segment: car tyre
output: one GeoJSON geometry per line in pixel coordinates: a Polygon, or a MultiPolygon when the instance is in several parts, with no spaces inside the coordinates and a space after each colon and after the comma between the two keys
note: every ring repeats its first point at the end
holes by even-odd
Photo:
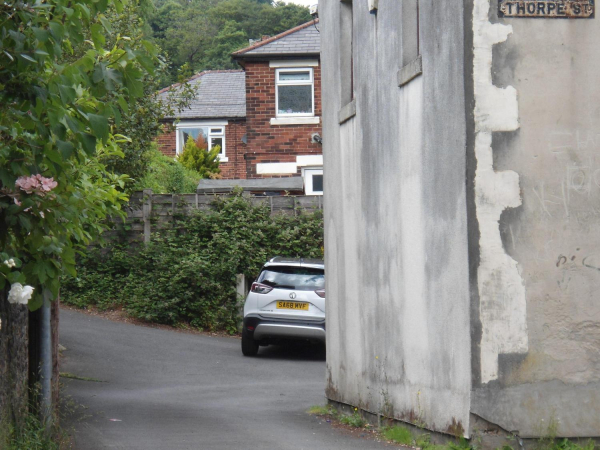
{"type": "Polygon", "coordinates": [[[241,341],[242,352],[244,356],[256,356],[259,349],[259,345],[257,341],[250,336],[249,336],[247,331],[243,329],[242,334],[242,343],[241,341]]]}

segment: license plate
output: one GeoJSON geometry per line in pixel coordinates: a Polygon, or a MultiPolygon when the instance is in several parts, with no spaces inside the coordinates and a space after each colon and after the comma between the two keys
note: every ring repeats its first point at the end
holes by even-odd
{"type": "Polygon", "coordinates": [[[307,303],[296,302],[282,301],[278,301],[277,304],[277,309],[301,310],[308,311],[309,309],[309,304],[307,303]]]}

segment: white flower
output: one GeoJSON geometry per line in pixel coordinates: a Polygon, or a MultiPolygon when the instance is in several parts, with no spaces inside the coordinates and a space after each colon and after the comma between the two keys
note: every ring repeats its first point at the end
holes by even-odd
{"type": "Polygon", "coordinates": [[[21,304],[26,305],[33,294],[34,288],[28,285],[24,286],[19,283],[12,284],[9,292],[8,299],[9,303],[14,304],[21,304]]]}
{"type": "Polygon", "coordinates": [[[12,268],[16,266],[14,259],[10,258],[12,259],[6,260],[5,259],[4,263],[7,267],[12,268]]]}

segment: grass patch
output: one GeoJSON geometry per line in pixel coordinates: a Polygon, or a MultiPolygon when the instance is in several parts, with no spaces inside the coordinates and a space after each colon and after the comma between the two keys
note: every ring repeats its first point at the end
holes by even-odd
{"type": "Polygon", "coordinates": [[[381,429],[381,433],[387,440],[404,445],[413,445],[413,437],[411,431],[407,428],[403,426],[392,426],[390,427],[385,427],[381,429]]]}
{"type": "Polygon", "coordinates": [[[61,372],[60,375],[61,378],[65,378],[79,380],[83,381],[98,382],[105,382],[105,381],[89,377],[79,376],[71,373],[65,372],[61,372]]]}
{"type": "Polygon", "coordinates": [[[4,450],[59,450],[67,447],[68,443],[68,439],[62,430],[56,428],[47,433],[43,423],[33,414],[27,414],[18,427],[6,420],[0,420],[0,448],[4,450]]]}
{"type": "Polygon", "coordinates": [[[335,411],[333,409],[330,405],[325,406],[315,405],[310,408],[307,412],[312,415],[317,415],[321,416],[330,415],[335,415],[335,411]]]}

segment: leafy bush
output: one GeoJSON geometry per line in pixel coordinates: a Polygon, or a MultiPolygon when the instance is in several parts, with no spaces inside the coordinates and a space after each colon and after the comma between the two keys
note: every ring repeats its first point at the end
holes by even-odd
{"type": "Polygon", "coordinates": [[[184,150],[178,159],[181,164],[188,169],[198,172],[202,178],[218,178],[220,173],[219,164],[219,154],[221,150],[221,146],[215,145],[211,150],[207,150],[207,145],[206,141],[200,133],[196,141],[190,136],[185,145],[184,150]]]}
{"type": "Polygon", "coordinates": [[[202,176],[196,171],[186,168],[178,161],[163,154],[157,149],[156,144],[154,144],[148,153],[149,161],[147,173],[135,183],[134,190],[152,189],[156,193],[191,193],[196,191],[198,183],[202,176]]]}
{"type": "Polygon", "coordinates": [[[65,302],[80,307],[93,305],[101,309],[122,307],[133,316],[147,321],[172,325],[184,323],[200,329],[238,331],[240,301],[236,294],[236,275],[242,274],[251,279],[255,278],[264,262],[276,255],[292,257],[322,258],[323,224],[321,213],[303,214],[297,217],[281,215],[272,216],[267,205],[254,206],[247,198],[237,195],[215,202],[213,210],[196,212],[173,228],[155,234],[150,244],[133,251],[125,244],[117,244],[108,249],[94,248],[78,260],[78,277],[64,280],[62,295],[65,302]]]}
{"type": "Polygon", "coordinates": [[[352,415],[342,415],[339,420],[343,424],[357,428],[363,428],[367,423],[362,417],[360,413],[356,409],[352,415]]]}

